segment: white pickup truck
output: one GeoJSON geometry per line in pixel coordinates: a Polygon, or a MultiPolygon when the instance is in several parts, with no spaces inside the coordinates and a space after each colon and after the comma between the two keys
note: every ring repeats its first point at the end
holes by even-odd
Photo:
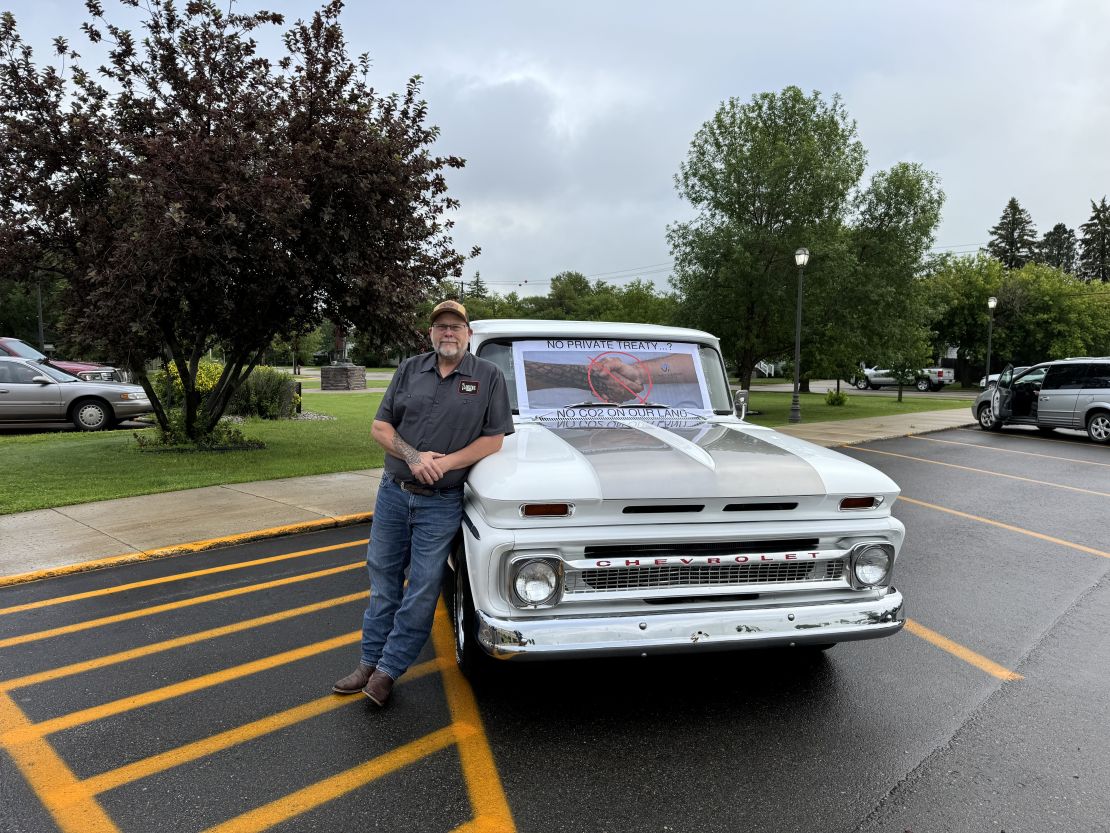
{"type": "MultiPolygon", "coordinates": [[[[949,368],[933,367],[923,369],[916,373],[911,383],[916,389],[922,392],[940,390],[945,384],[953,384],[955,380],[954,370],[949,368]]],[[[856,388],[862,390],[896,386],[900,383],[892,371],[875,367],[863,369],[851,382],[856,388]]]]}
{"type": "Polygon", "coordinates": [[[500,367],[508,383],[516,428],[500,452],[476,464],[465,487],[463,527],[452,555],[445,589],[453,617],[458,662],[470,674],[488,657],[517,660],[729,650],[775,646],[824,649],[840,642],[891,636],[904,625],[903,598],[891,581],[905,528],[890,512],[900,490],[886,475],[853,458],[744,421],[742,402],[735,411],[716,337],[702,331],[637,324],[530,320],[473,322],[472,350],[500,367]]]}

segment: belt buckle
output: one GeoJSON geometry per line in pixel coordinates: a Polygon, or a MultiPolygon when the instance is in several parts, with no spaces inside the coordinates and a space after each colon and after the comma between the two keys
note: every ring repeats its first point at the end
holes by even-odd
{"type": "Polygon", "coordinates": [[[432,496],[435,494],[435,490],[402,480],[396,480],[401,489],[407,492],[420,496],[432,496]]]}

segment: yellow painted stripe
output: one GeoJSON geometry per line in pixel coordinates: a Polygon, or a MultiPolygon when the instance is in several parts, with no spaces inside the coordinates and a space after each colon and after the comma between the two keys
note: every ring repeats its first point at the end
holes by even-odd
{"type": "MultiPolygon", "coordinates": [[[[91,777],[81,783],[89,793],[95,795],[213,754],[353,703],[365,703],[365,697],[332,694],[217,734],[91,777]]],[[[397,681],[398,686],[439,670],[441,660],[432,660],[413,667],[397,681]]]]}
{"type": "Polygon", "coordinates": [[[1108,493],[1028,478],[1024,477],[934,460],[859,446],[853,446],[852,449],[871,453],[900,458],[972,472],[1062,489],[1075,492],[1105,497],[1110,497],[1110,493],[1108,493]]]}
{"type": "Polygon", "coordinates": [[[1110,467],[1110,463],[1091,461],[1053,455],[1043,454],[980,444],[937,439],[935,438],[916,435],[909,435],[909,439],[966,447],[970,447],[999,452],[1025,455],[1073,463],[1106,467],[1110,467]]]}
{"type": "Polygon", "coordinates": [[[0,577],[0,587],[18,584],[166,557],[193,553],[216,548],[246,543],[258,540],[357,524],[371,520],[373,512],[339,516],[246,532],[238,534],[129,553],[15,575],[0,577]]]}
{"type": "Polygon", "coordinates": [[[60,667],[0,682],[0,691],[8,691],[50,681],[178,648],[308,614],[366,598],[367,592],[363,591],[227,625],[113,654],[60,667]]]}
{"type": "Polygon", "coordinates": [[[448,726],[357,766],[304,788],[208,829],[205,833],[258,833],[318,807],[355,790],[379,778],[441,750],[455,742],[459,736],[464,736],[471,730],[448,726]]]}
{"type": "Polygon", "coordinates": [[[201,604],[333,575],[345,571],[365,567],[364,561],[327,569],[233,589],[206,595],[85,621],[38,632],[0,639],[0,648],[26,643],[72,633],[201,604]]]}
{"type": "Polygon", "coordinates": [[[474,814],[473,829],[488,833],[515,833],[516,828],[472,690],[453,660],[454,654],[453,632],[444,603],[440,598],[436,613],[432,636],[437,655],[446,661],[443,679],[448,705],[455,725],[469,727],[472,731],[466,738],[459,739],[459,754],[474,814]]]}
{"type": "Polygon", "coordinates": [[[897,500],[920,506],[1000,528],[1013,532],[1032,537],[1057,545],[1093,555],[1110,558],[1110,552],[1105,551],[1061,539],[997,521],[915,499],[902,495],[897,500]]]}
{"type": "Polygon", "coordinates": [[[115,594],[142,588],[226,572],[234,571],[287,560],[364,545],[368,544],[368,539],[360,539],[351,542],[309,549],[241,562],[186,572],[93,590],[80,593],[40,600],[0,609],[0,616],[91,598],[115,594]]]}
{"type": "Polygon", "coordinates": [[[7,694],[0,692],[0,737],[19,735],[19,741],[3,743],[3,747],[43,805],[48,811],[62,833],[119,833],[119,829],[89,792],[77,779],[69,768],[44,739],[24,730],[31,725],[23,713],[7,694]]]}
{"type": "MultiPolygon", "coordinates": [[[[345,634],[218,671],[85,709],[33,724],[23,731],[42,736],[73,728],[88,723],[182,696],[332,650],[359,642],[361,638],[361,631],[345,634]]],[[[5,743],[12,742],[10,738],[0,736],[5,743]]]]}
{"type": "Polygon", "coordinates": [[[968,648],[949,639],[911,619],[907,619],[905,625],[906,630],[981,670],[1001,680],[1008,681],[1023,679],[1022,675],[1016,673],[975,652],[968,648]]]}

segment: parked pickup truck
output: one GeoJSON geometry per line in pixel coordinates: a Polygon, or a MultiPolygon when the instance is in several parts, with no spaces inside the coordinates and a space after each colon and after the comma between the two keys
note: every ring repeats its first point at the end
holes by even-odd
{"type": "MultiPolygon", "coordinates": [[[[955,380],[954,369],[934,367],[923,369],[915,374],[911,383],[916,389],[923,392],[940,390],[945,384],[953,384],[955,380]]],[[[874,367],[863,369],[859,375],[850,381],[859,390],[876,389],[898,385],[898,380],[890,370],[874,367]]]]}
{"type": "Polygon", "coordinates": [[[820,651],[840,642],[891,636],[904,626],[903,598],[891,579],[906,530],[890,511],[900,491],[890,478],[859,460],[744,421],[743,402],[734,407],[717,338],[700,330],[622,323],[488,320],[473,322],[472,350],[501,368],[508,385],[516,429],[499,451],[475,465],[465,487],[463,525],[449,561],[444,591],[453,620],[457,658],[465,673],[477,672],[489,657],[517,661],[569,657],[687,653],[777,646],[820,651]]]}

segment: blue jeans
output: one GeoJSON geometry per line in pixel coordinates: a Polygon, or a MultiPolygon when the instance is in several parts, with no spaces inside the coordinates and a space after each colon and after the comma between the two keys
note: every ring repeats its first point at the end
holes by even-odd
{"type": "Polygon", "coordinates": [[[404,492],[387,474],[382,480],[377,496],[367,555],[371,592],[369,604],[364,614],[361,664],[375,667],[396,680],[416,659],[430,634],[445,567],[452,543],[461,525],[463,488],[459,486],[427,497],[404,492]],[[405,586],[406,568],[409,582],[405,586]]]}

